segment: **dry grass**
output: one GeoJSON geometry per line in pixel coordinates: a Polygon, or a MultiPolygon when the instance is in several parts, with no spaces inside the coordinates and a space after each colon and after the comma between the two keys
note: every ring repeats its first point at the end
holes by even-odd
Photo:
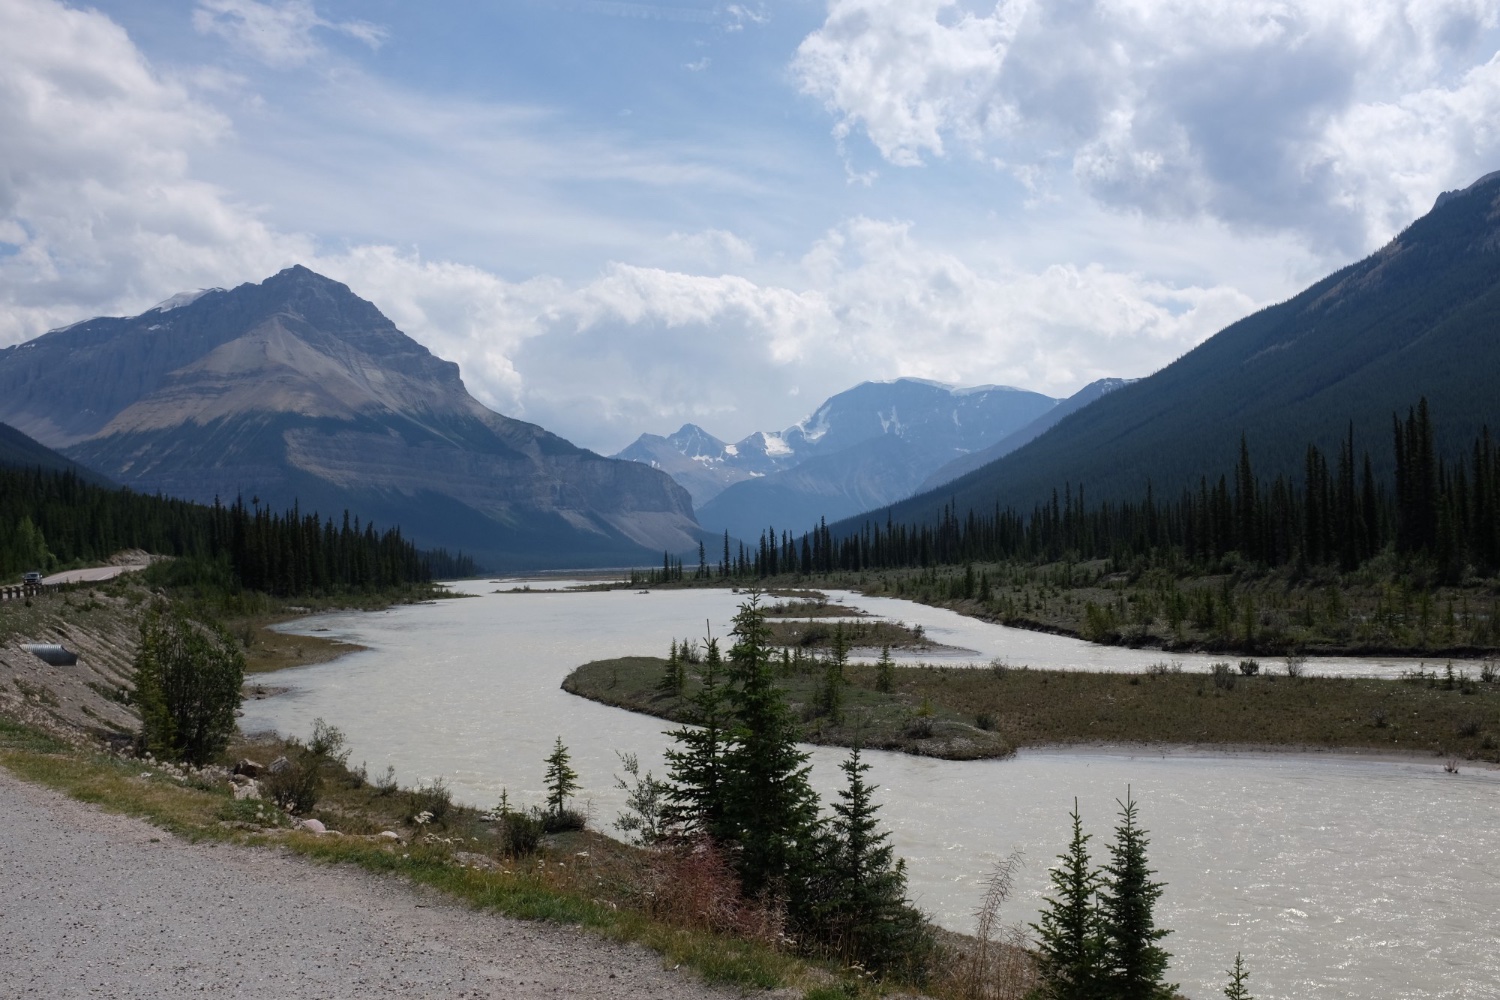
{"type": "MultiPolygon", "coordinates": [[[[785,693],[802,741],[829,746],[859,746],[950,759],[980,759],[1006,756],[1014,752],[1013,745],[1000,734],[974,725],[975,720],[904,692],[882,693],[874,689],[874,671],[872,667],[849,666],[844,673],[849,683],[843,688],[844,703],[839,720],[814,713],[818,687],[822,682],[823,668],[809,659],[807,672],[795,672],[778,680],[785,693]]],[[[563,682],[563,689],[595,701],[675,721],[691,721],[691,699],[700,686],[691,666],[683,695],[677,699],[656,690],[667,661],[654,657],[625,657],[588,663],[574,670],[563,682]]]]}
{"type": "Polygon", "coordinates": [[[1119,674],[1016,669],[898,668],[895,689],[909,700],[928,699],[957,716],[988,715],[999,732],[1017,746],[1101,742],[1133,742],[1209,745],[1233,744],[1367,749],[1455,755],[1469,759],[1500,760],[1500,683],[1455,680],[1451,689],[1442,675],[1418,682],[1277,675],[1282,666],[1269,660],[1258,677],[1240,676],[1237,669],[1219,687],[1213,675],[1166,672],[1119,674]]]}
{"type": "MultiPolygon", "coordinates": [[[[1241,676],[1237,660],[1224,676],[1173,672],[1170,663],[1142,674],[1042,671],[1025,668],[895,667],[892,692],[876,692],[873,666],[848,666],[843,723],[807,715],[822,669],[782,679],[790,703],[802,719],[802,740],[829,745],[855,745],[961,759],[1003,755],[1012,747],[1102,743],[1147,743],[1340,748],[1445,755],[1471,760],[1500,761],[1500,681],[1483,682],[1465,671],[1430,673],[1419,681],[1286,676],[1284,663],[1267,660],[1259,676],[1241,676]],[[925,721],[933,735],[917,736],[925,721]]],[[[671,698],[655,690],[665,662],[649,656],[586,663],[568,676],[563,688],[594,700],[667,719],[686,721],[696,683],[691,677],[684,698],[671,698]]]]}
{"type": "Polygon", "coordinates": [[[271,626],[295,619],[301,615],[280,614],[236,619],[227,623],[227,629],[240,643],[244,652],[246,674],[265,674],[285,669],[327,662],[367,647],[318,635],[300,635],[276,631],[271,626]]]}

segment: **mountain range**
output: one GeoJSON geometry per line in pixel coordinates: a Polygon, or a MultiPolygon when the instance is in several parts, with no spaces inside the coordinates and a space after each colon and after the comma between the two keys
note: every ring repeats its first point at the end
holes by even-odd
{"type": "Polygon", "coordinates": [[[644,435],[615,456],[649,464],[670,474],[692,493],[703,529],[751,539],[770,526],[800,527],[823,516],[832,520],[904,499],[940,467],[1021,431],[1060,407],[1059,401],[1043,394],[1004,386],[957,387],[921,379],[865,382],[829,398],[804,420],[779,432],[757,432],[731,445],[689,423],[670,436],[644,435]]]}
{"type": "MultiPolygon", "coordinates": [[[[1067,484],[1084,485],[1092,500],[1139,499],[1149,484],[1162,496],[1197,486],[1201,476],[1233,475],[1243,434],[1257,476],[1265,480],[1282,473],[1299,480],[1309,443],[1334,456],[1349,434],[1354,436],[1357,462],[1367,450],[1377,476],[1388,476],[1393,468],[1392,421],[1426,397],[1435,426],[1438,452],[1457,459],[1487,425],[1500,425],[1500,172],[1440,197],[1432,210],[1375,253],[1319,281],[1298,295],[1234,323],[1156,374],[1112,391],[1004,457],[894,506],[889,515],[905,522],[933,522],[950,501],[959,512],[1010,505],[1025,513],[1067,484]]],[[[856,531],[862,517],[838,525],[838,530],[856,531]]]]}
{"type": "Polygon", "coordinates": [[[462,549],[490,568],[607,565],[659,560],[661,551],[694,549],[701,537],[688,493],[658,469],[598,456],[536,426],[489,411],[465,390],[457,365],[434,356],[346,286],[296,265],[260,283],[176,296],[136,317],[91,319],[0,351],[0,420],[125,486],[203,502],[245,500],[336,515],[344,509],[386,525],[398,524],[420,546],[462,549]]]}

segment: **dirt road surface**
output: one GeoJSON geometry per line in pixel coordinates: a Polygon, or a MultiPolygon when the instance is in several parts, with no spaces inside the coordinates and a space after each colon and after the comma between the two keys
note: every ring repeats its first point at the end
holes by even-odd
{"type": "Polygon", "coordinates": [[[138,571],[146,568],[146,564],[129,564],[94,567],[65,571],[44,577],[42,582],[47,585],[86,582],[99,582],[112,579],[124,573],[138,571]]]}
{"type": "Polygon", "coordinates": [[[436,894],[349,867],[323,866],[275,850],[183,842],[143,822],[99,811],[0,771],[0,993],[11,998],[151,998],[207,995],[232,998],[539,998],[586,997],[590,1000],[721,1000],[739,994],[706,987],[684,974],[664,970],[660,957],[641,948],[609,944],[576,929],[509,920],[446,901],[436,894]]]}

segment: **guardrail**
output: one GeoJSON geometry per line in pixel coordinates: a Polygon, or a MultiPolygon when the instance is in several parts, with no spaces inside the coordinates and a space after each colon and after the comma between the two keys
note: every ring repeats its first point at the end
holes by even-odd
{"type": "Polygon", "coordinates": [[[59,584],[41,584],[39,585],[10,585],[0,586],[0,601],[18,600],[40,595],[59,591],[63,585],[59,584]]]}

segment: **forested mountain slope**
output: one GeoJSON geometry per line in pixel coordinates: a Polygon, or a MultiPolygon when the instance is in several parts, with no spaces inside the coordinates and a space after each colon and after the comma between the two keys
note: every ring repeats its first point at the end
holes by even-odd
{"type": "Polygon", "coordinates": [[[72,471],[82,479],[101,485],[108,485],[107,479],[50,449],[7,424],[0,423],[0,468],[27,469],[42,469],[50,471],[72,471]]]}
{"type": "MultiPolygon", "coordinates": [[[[1309,442],[1334,455],[1352,423],[1356,452],[1369,452],[1381,479],[1393,470],[1392,413],[1404,415],[1424,395],[1430,404],[1440,454],[1459,457],[1486,424],[1500,429],[1500,174],[1447,196],[1379,252],[1328,277],[1295,297],[1236,322],[1160,372],[1110,393],[1015,452],[937,489],[870,514],[873,519],[931,523],[950,502],[958,512],[1013,506],[1024,512],[1069,483],[1086,486],[1089,499],[1140,499],[1149,482],[1160,497],[1197,485],[1200,477],[1235,468],[1242,433],[1249,444],[1257,476],[1300,475],[1309,442]]],[[[839,526],[849,531],[868,519],[862,514],[839,526]]]]}

